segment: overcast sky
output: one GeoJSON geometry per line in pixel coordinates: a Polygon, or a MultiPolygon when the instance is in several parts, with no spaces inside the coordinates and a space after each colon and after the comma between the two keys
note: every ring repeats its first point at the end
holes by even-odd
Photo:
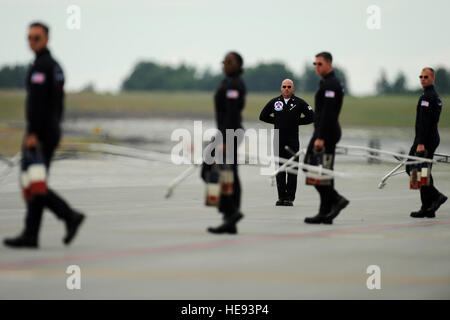
{"type": "Polygon", "coordinates": [[[99,90],[116,91],[138,60],[151,60],[174,65],[184,62],[202,69],[208,67],[219,72],[224,54],[231,49],[242,53],[246,65],[254,65],[259,62],[283,61],[295,72],[300,73],[305,63],[312,63],[315,53],[325,50],[332,52],[336,64],[342,67],[348,74],[350,90],[359,95],[374,93],[375,84],[381,69],[385,69],[390,80],[401,70],[405,72],[410,87],[418,87],[418,74],[423,66],[444,66],[450,69],[450,43],[448,34],[450,30],[450,0],[381,0],[377,1],[339,0],[306,1],[296,0],[260,0],[256,1],[236,0],[221,1],[211,0],[70,0],[0,0],[0,30],[2,42],[0,53],[0,66],[33,61],[33,56],[27,46],[26,38],[27,26],[32,20],[42,20],[51,26],[50,50],[66,71],[68,90],[77,90],[92,81],[99,90]],[[69,15],[66,10],[72,4],[81,8],[81,30],[71,30],[66,26],[69,15]],[[370,5],[377,5],[381,11],[381,29],[372,30],[367,27],[367,20],[372,16],[366,12],[370,5]]]}

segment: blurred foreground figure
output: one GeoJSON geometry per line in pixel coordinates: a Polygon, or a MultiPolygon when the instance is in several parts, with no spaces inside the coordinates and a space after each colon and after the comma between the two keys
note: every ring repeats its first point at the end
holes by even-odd
{"type": "Polygon", "coordinates": [[[29,187],[23,185],[27,210],[24,231],[18,237],[4,240],[4,245],[15,248],[25,247],[38,248],[38,236],[43,212],[45,207],[49,208],[57,217],[65,222],[66,230],[66,235],[63,240],[64,244],[68,245],[73,239],[80,225],[83,221],[84,215],[75,211],[60,197],[53,191],[47,187],[47,179],[52,157],[59,143],[61,136],[60,124],[62,119],[64,108],[63,102],[64,98],[64,77],[62,69],[52,57],[47,47],[48,39],[48,27],[41,23],[32,23],[29,28],[28,40],[30,48],[36,55],[35,61],[28,71],[26,82],[27,91],[26,106],[26,130],[22,152],[22,170],[29,166],[28,173],[26,180],[40,179],[29,187]],[[30,162],[36,161],[36,169],[41,164],[42,170],[31,169],[30,162]],[[29,158],[31,153],[34,159],[29,158]]]}
{"type": "MultiPolygon", "coordinates": [[[[341,137],[341,128],[338,120],[343,102],[344,91],[340,82],[336,76],[332,68],[332,55],[327,52],[322,52],[316,55],[314,64],[316,72],[321,78],[318,91],[316,92],[315,101],[314,132],[309,144],[305,158],[305,163],[313,165],[321,165],[325,168],[332,170],[334,165],[335,148],[341,137]]],[[[307,184],[313,184],[320,195],[320,205],[318,215],[305,218],[305,223],[316,224],[323,223],[328,224],[332,224],[333,220],[349,203],[349,201],[337,193],[334,187],[334,179],[328,180],[307,179],[307,184]]]]}
{"type": "MultiPolygon", "coordinates": [[[[223,223],[217,227],[212,227],[208,228],[209,232],[217,234],[227,233],[236,235],[237,231],[236,223],[244,216],[240,211],[241,193],[241,188],[238,173],[237,153],[238,145],[241,141],[239,134],[227,137],[226,130],[233,132],[239,129],[243,129],[241,113],[244,107],[246,91],[245,85],[241,78],[243,70],[243,59],[237,52],[230,52],[225,57],[223,64],[223,70],[226,76],[219,86],[214,96],[215,106],[215,115],[217,127],[222,137],[223,144],[218,146],[218,150],[222,155],[224,160],[223,163],[218,165],[220,178],[220,194],[218,204],[218,209],[223,215],[223,223]]],[[[212,167],[204,164],[202,172],[212,167]]]]}
{"type": "MultiPolygon", "coordinates": [[[[435,71],[431,68],[424,68],[419,76],[423,91],[419,99],[416,109],[415,138],[412,146],[410,150],[409,155],[424,157],[429,159],[433,159],[434,153],[440,142],[440,138],[438,130],[438,124],[442,108],[442,102],[434,87],[435,77],[435,71]]],[[[420,186],[414,188],[420,188],[421,203],[422,203],[420,210],[411,213],[410,216],[414,218],[434,218],[437,210],[448,199],[434,187],[430,164],[426,171],[422,170],[424,174],[419,182],[420,186]]],[[[410,164],[406,168],[408,174],[412,176],[413,170],[410,164]]]]}

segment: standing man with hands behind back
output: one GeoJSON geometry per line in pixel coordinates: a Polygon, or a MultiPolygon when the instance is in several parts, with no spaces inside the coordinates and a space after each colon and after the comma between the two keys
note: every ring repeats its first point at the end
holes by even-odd
{"type": "MultiPolygon", "coordinates": [[[[30,24],[28,38],[30,48],[36,54],[36,59],[28,71],[26,82],[27,91],[26,106],[26,130],[21,161],[26,161],[24,158],[26,149],[30,149],[40,147],[45,165],[48,172],[53,154],[59,143],[61,136],[60,124],[62,119],[64,108],[63,102],[64,98],[64,75],[60,66],[53,58],[47,48],[49,28],[45,25],[38,22],[30,24]]],[[[71,242],[84,218],[84,215],[75,211],[59,196],[50,188],[45,194],[37,195],[26,201],[27,210],[24,231],[18,237],[4,240],[5,245],[14,248],[26,247],[33,248],[38,248],[38,235],[44,208],[49,208],[57,217],[65,222],[66,228],[66,235],[63,241],[67,246],[71,242]]]]}
{"type": "MultiPolygon", "coordinates": [[[[313,122],[314,113],[310,105],[302,99],[294,95],[295,88],[293,81],[289,79],[284,79],[281,85],[281,95],[270,100],[263,109],[260,115],[260,120],[267,123],[274,124],[275,129],[279,129],[279,141],[275,143],[274,147],[278,157],[288,159],[292,157],[291,153],[284,148],[289,147],[292,152],[298,152],[299,148],[299,126],[309,124],[313,122]]],[[[297,174],[282,171],[276,175],[278,194],[278,200],[276,203],[277,206],[293,206],[297,185],[297,174]]]]}

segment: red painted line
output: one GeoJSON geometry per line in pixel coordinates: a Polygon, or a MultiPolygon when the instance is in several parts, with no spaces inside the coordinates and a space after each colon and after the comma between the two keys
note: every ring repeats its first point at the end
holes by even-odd
{"type": "Polygon", "coordinates": [[[450,221],[436,221],[434,222],[425,222],[410,224],[403,224],[379,226],[357,228],[336,230],[329,230],[306,233],[267,236],[246,238],[240,238],[198,243],[161,247],[134,249],[106,252],[94,253],[78,255],[46,258],[41,258],[4,263],[0,263],[0,270],[13,270],[52,265],[55,264],[72,264],[77,262],[94,261],[109,259],[115,259],[133,256],[139,256],[164,253],[179,252],[201,249],[205,249],[230,245],[235,245],[245,243],[250,243],[290,239],[295,239],[333,235],[367,232],[382,230],[416,227],[435,225],[443,225],[450,224],[450,221]]]}

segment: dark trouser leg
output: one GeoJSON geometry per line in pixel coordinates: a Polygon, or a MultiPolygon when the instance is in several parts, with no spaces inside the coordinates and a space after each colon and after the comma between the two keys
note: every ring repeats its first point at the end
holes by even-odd
{"type": "Polygon", "coordinates": [[[69,207],[67,203],[54,192],[49,189],[47,195],[34,197],[31,201],[27,202],[27,211],[25,221],[25,228],[24,235],[32,237],[37,237],[38,235],[43,213],[45,207],[49,208],[55,215],[57,218],[66,222],[71,222],[75,215],[74,211],[69,207]]]}
{"type": "MultiPolygon", "coordinates": [[[[420,194],[421,192],[421,199],[423,206],[426,205],[426,208],[430,207],[433,201],[434,201],[439,197],[440,193],[435,187],[434,184],[433,178],[431,173],[432,165],[431,163],[430,170],[430,182],[429,186],[425,186],[421,187],[420,194]]],[[[436,149],[436,147],[432,147],[429,151],[428,158],[431,159],[434,157],[434,153],[436,149]]]]}
{"type": "Polygon", "coordinates": [[[431,204],[430,200],[429,202],[428,200],[427,202],[426,191],[421,188],[420,193],[421,202],[421,206],[420,210],[426,210],[431,204]]]}
{"type": "MultiPolygon", "coordinates": [[[[325,213],[329,212],[333,203],[337,201],[340,197],[340,196],[337,192],[334,187],[334,179],[332,179],[330,185],[321,186],[317,186],[316,188],[321,196],[321,200],[322,200],[324,204],[322,209],[326,210],[325,213]]],[[[325,152],[331,154],[333,154],[333,158],[330,170],[334,170],[334,162],[335,144],[330,144],[332,145],[325,145],[325,152]]],[[[322,208],[322,203],[321,201],[321,206],[319,210],[319,213],[322,208]]]]}
{"type": "Polygon", "coordinates": [[[25,220],[25,228],[24,233],[23,231],[24,236],[32,238],[37,238],[38,236],[44,209],[44,197],[40,196],[36,196],[30,201],[26,202],[27,210],[25,220]]]}
{"type": "MultiPolygon", "coordinates": [[[[27,212],[25,222],[25,234],[28,235],[37,236],[38,234],[44,209],[46,207],[50,209],[56,216],[58,218],[65,221],[71,221],[74,215],[74,211],[70,208],[66,202],[52,190],[48,189],[47,195],[34,197],[31,201],[27,202],[27,212]]],[[[51,161],[57,142],[49,144],[42,144],[42,152],[47,170],[47,174],[49,173],[51,161]]]]}
{"type": "MultiPolygon", "coordinates": [[[[333,203],[337,201],[341,197],[337,192],[334,187],[334,178],[331,182],[331,185],[325,186],[327,185],[315,186],[315,187],[319,194],[320,198],[320,202],[319,213],[327,214],[330,210],[333,203]]],[[[339,129],[334,138],[335,138],[335,141],[329,141],[325,140],[325,152],[329,154],[335,154],[336,143],[340,140],[341,133],[339,129]]],[[[307,153],[312,155],[314,148],[314,143],[318,136],[313,135],[310,141],[307,149],[307,153]]],[[[334,166],[334,156],[333,161],[330,169],[333,170],[334,166]]]]}
{"type": "Polygon", "coordinates": [[[439,195],[440,194],[438,190],[434,187],[432,175],[430,173],[430,185],[428,186],[422,186],[420,190],[421,200],[423,209],[429,208],[431,204],[439,195]]]}
{"type": "MultiPolygon", "coordinates": [[[[297,174],[291,173],[287,173],[287,177],[286,194],[288,200],[293,201],[295,200],[295,196],[297,187],[297,174]]],[[[291,150],[295,153],[299,151],[299,146],[298,137],[295,137],[293,141],[292,139],[288,144],[291,150]]],[[[292,154],[291,153],[286,151],[287,155],[286,153],[287,158],[291,158],[292,154]]],[[[299,161],[299,157],[295,157],[294,161],[299,161]]],[[[296,170],[298,173],[298,168],[296,170]]]]}
{"type": "Polygon", "coordinates": [[[320,198],[320,202],[319,211],[317,215],[310,217],[305,217],[305,223],[312,224],[318,224],[322,223],[331,224],[333,219],[327,219],[327,215],[332,211],[333,199],[333,194],[332,190],[333,190],[331,186],[314,186],[319,194],[320,198]]]}
{"type": "MultiPolygon", "coordinates": [[[[59,195],[49,188],[44,200],[44,205],[54,213],[57,218],[67,222],[71,220],[75,214],[73,210],[69,206],[59,195]]],[[[49,146],[51,147],[44,148],[44,154],[46,161],[47,170],[49,173],[51,159],[52,159],[57,143],[54,143],[49,146]]]]}
{"type": "MultiPolygon", "coordinates": [[[[277,182],[278,196],[279,200],[287,200],[294,201],[297,185],[297,174],[291,173],[285,171],[279,173],[276,177],[277,182]]],[[[292,152],[297,152],[299,149],[299,142],[291,139],[281,141],[280,146],[278,153],[280,157],[286,159],[290,159],[292,156],[291,152],[287,151],[284,147],[288,146],[292,152]]],[[[293,160],[298,162],[298,157],[293,160]]],[[[282,166],[282,163],[278,164],[282,166]]]]}
{"type": "MultiPolygon", "coordinates": [[[[430,207],[433,201],[438,197],[440,193],[434,186],[433,178],[430,171],[430,182],[429,186],[422,186],[420,190],[420,196],[422,205],[421,206],[421,210],[424,210],[430,207]]],[[[429,159],[433,159],[435,151],[439,143],[431,146],[425,144],[425,148],[428,152],[427,157],[429,159]]],[[[410,150],[409,155],[414,156],[416,155],[417,143],[414,143],[410,150]]],[[[407,170],[408,176],[409,174],[409,170],[407,170]]],[[[432,166],[431,164],[430,169],[431,171],[432,166]]]]}
{"type": "Polygon", "coordinates": [[[338,200],[340,196],[339,195],[336,191],[332,185],[330,186],[315,186],[315,187],[318,192],[320,197],[320,201],[319,214],[326,214],[331,210],[331,206],[338,200]]]}
{"type": "MultiPolygon", "coordinates": [[[[280,200],[284,200],[287,198],[286,189],[286,180],[287,172],[285,171],[281,171],[276,175],[276,179],[278,195],[278,199],[280,200]]],[[[285,149],[284,150],[285,144],[281,139],[279,143],[278,149],[276,149],[276,153],[275,156],[286,159],[288,159],[287,153],[285,149]]],[[[279,161],[278,166],[282,166],[283,164],[284,163],[280,162],[279,161]]]]}
{"type": "Polygon", "coordinates": [[[278,194],[278,199],[282,200],[286,199],[287,195],[286,194],[286,172],[284,171],[280,172],[276,175],[277,188],[278,194]]]}
{"type": "Polygon", "coordinates": [[[315,186],[315,188],[319,194],[320,199],[319,214],[322,215],[326,215],[331,209],[331,205],[327,203],[326,189],[325,191],[323,188],[323,186],[315,186]]]}
{"type": "Polygon", "coordinates": [[[237,164],[233,166],[234,180],[234,188],[233,201],[234,205],[233,212],[239,211],[240,210],[241,198],[241,188],[240,181],[238,173],[238,169],[237,164]]]}
{"type": "Polygon", "coordinates": [[[240,210],[241,198],[241,188],[240,181],[238,173],[238,162],[237,149],[240,142],[235,136],[234,141],[234,153],[232,159],[230,156],[225,158],[226,159],[226,163],[232,166],[233,174],[233,195],[221,195],[220,200],[219,211],[223,213],[225,217],[232,215],[240,210]]]}
{"type": "Polygon", "coordinates": [[[229,216],[239,211],[240,207],[241,197],[241,190],[240,181],[237,170],[237,164],[233,164],[233,176],[234,180],[233,187],[233,195],[221,195],[219,211],[223,213],[225,217],[229,216]]]}
{"type": "Polygon", "coordinates": [[[288,172],[287,179],[287,197],[290,201],[294,201],[297,187],[297,174],[289,173],[288,172]]]}
{"type": "Polygon", "coordinates": [[[24,235],[32,237],[37,237],[38,235],[43,213],[45,207],[49,208],[55,215],[59,219],[68,222],[72,221],[75,214],[73,210],[68,206],[68,204],[53,191],[49,189],[45,196],[35,196],[32,200],[27,202],[27,211],[25,221],[25,228],[24,235]]]}
{"type": "Polygon", "coordinates": [[[64,200],[52,190],[50,189],[49,189],[47,194],[45,197],[45,206],[49,208],[56,216],[58,218],[65,221],[70,221],[74,215],[74,212],[64,200]]]}
{"type": "MultiPolygon", "coordinates": [[[[25,218],[25,228],[23,234],[27,237],[33,238],[37,238],[38,236],[45,204],[45,196],[34,196],[30,201],[26,201],[26,206],[27,210],[25,218]]],[[[45,165],[48,172],[50,165],[50,161],[53,153],[53,149],[45,149],[45,145],[42,145],[42,151],[44,159],[45,165]]],[[[25,146],[22,146],[22,166],[25,161],[24,156],[26,152],[25,146]]]]}
{"type": "Polygon", "coordinates": [[[237,154],[236,150],[237,148],[235,143],[235,160],[232,165],[233,175],[233,194],[229,195],[225,195],[221,194],[220,198],[220,202],[218,210],[224,214],[224,222],[217,227],[211,227],[207,229],[209,233],[210,232],[216,234],[224,234],[222,233],[237,234],[237,229],[236,225],[239,220],[242,219],[243,215],[240,211],[241,197],[241,189],[240,180],[238,175],[237,154]]]}

